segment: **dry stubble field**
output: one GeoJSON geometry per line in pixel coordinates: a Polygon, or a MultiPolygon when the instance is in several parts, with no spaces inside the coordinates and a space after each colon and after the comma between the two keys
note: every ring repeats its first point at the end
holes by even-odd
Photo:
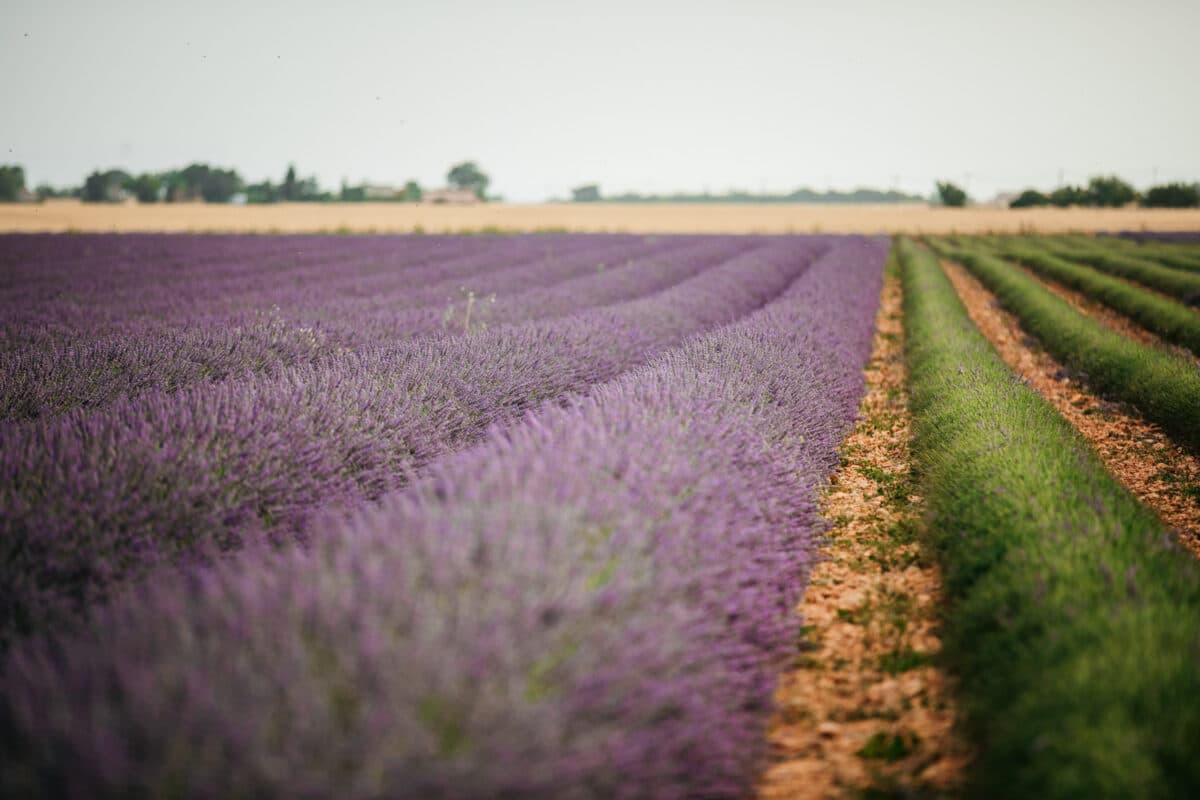
{"type": "Polygon", "coordinates": [[[1014,210],[990,208],[946,209],[917,205],[727,204],[492,204],[476,206],[440,206],[382,203],[279,204],[260,206],[189,204],[149,205],[85,205],[76,201],[53,201],[42,204],[0,206],[0,231],[152,232],[215,231],[228,232],[410,232],[417,228],[429,232],[452,232],[491,229],[507,231],[567,230],[583,232],[680,233],[883,233],[936,234],[998,232],[1087,232],[1129,230],[1200,230],[1200,210],[1098,209],[1036,209],[1014,210]]]}

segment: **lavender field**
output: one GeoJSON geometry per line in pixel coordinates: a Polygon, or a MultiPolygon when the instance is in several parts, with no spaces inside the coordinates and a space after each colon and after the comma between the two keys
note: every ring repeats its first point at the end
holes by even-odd
{"type": "Polygon", "coordinates": [[[19,797],[745,797],[762,769],[773,687],[795,653],[801,621],[796,612],[823,525],[815,504],[858,406],[889,242],[865,237],[561,235],[517,236],[350,236],[12,235],[0,239],[0,795],[19,797]]]}

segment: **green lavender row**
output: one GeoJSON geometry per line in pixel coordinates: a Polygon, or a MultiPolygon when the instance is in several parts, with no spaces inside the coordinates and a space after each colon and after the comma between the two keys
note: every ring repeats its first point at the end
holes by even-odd
{"type": "Polygon", "coordinates": [[[1159,522],[1109,475],[1081,439],[1050,406],[1008,369],[969,319],[951,284],[928,252],[901,241],[916,461],[927,501],[930,545],[943,566],[948,600],[944,658],[961,679],[962,707],[978,752],[964,796],[1018,798],[1164,798],[1200,795],[1200,762],[1193,754],[1200,732],[1200,669],[1200,570],[1159,522]]]}
{"type": "Polygon", "coordinates": [[[1085,374],[1087,381],[1096,391],[1131,404],[1146,418],[1158,424],[1182,445],[1200,453],[1200,372],[1184,358],[1142,345],[1108,329],[1075,309],[1030,277],[1003,260],[974,248],[956,247],[943,242],[934,242],[940,252],[961,262],[996,295],[1003,306],[1018,317],[1023,328],[1038,339],[1052,355],[1069,366],[1085,374]]]}
{"type": "Polygon", "coordinates": [[[1013,238],[996,240],[996,249],[1005,257],[1023,264],[1048,279],[1076,290],[1126,316],[1168,341],[1200,354],[1200,312],[1078,263],[1031,246],[1025,240],[1013,238]]]}

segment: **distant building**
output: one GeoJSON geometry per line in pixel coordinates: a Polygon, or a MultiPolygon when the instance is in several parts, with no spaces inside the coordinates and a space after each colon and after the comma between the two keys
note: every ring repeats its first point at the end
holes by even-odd
{"type": "Polygon", "coordinates": [[[1011,202],[1019,196],[1019,193],[1011,192],[1003,192],[995,195],[991,201],[983,205],[990,207],[1001,208],[1009,208],[1011,202]]]}
{"type": "Polygon", "coordinates": [[[478,196],[472,191],[467,189],[445,188],[425,191],[422,196],[422,202],[428,204],[474,204],[480,202],[478,196]]]}

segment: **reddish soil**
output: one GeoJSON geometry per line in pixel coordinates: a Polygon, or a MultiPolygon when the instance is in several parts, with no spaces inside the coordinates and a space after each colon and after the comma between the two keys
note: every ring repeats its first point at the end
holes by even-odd
{"type": "Polygon", "coordinates": [[[843,446],[843,461],[822,498],[823,514],[834,523],[799,612],[807,623],[796,668],[782,678],[776,697],[778,710],[768,729],[773,760],[763,777],[759,794],[763,799],[850,797],[871,789],[938,794],[956,787],[969,753],[956,734],[954,706],[946,675],[929,662],[940,648],[937,626],[941,587],[938,569],[923,560],[913,533],[922,502],[912,489],[909,454],[910,418],[907,405],[899,279],[887,276],[859,422],[843,446]]]}

